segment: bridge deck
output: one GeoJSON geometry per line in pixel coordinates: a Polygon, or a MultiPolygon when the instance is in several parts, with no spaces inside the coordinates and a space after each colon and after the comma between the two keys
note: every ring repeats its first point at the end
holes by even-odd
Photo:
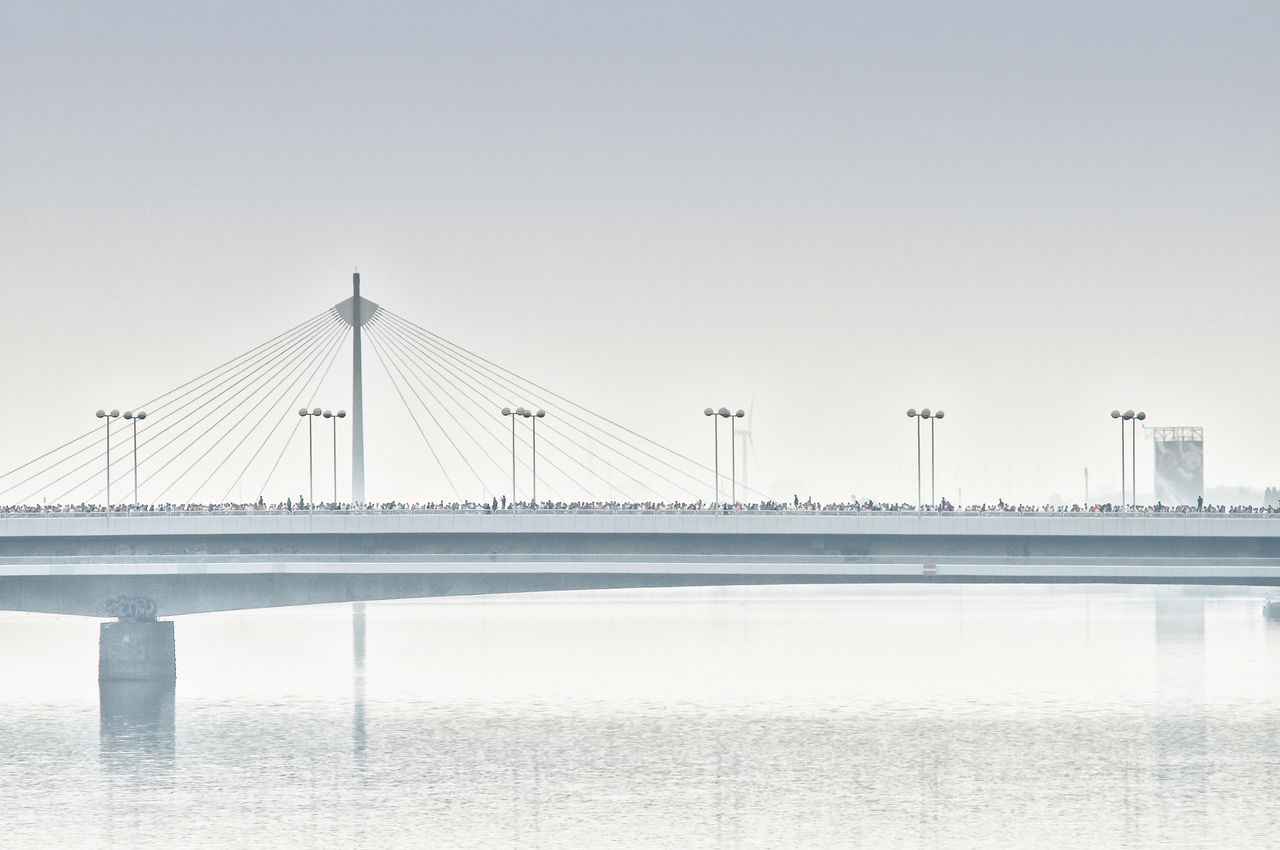
{"type": "Polygon", "coordinates": [[[1153,515],[1039,514],[1034,515],[775,513],[502,513],[398,512],[378,513],[242,512],[227,514],[183,514],[14,516],[0,519],[0,608],[104,616],[119,597],[147,598],[162,615],[337,601],[600,588],[826,583],[1123,583],[1280,585],[1280,518],[1263,515],[1153,515]]]}
{"type": "Polygon", "coordinates": [[[407,511],[307,511],[151,512],[107,514],[0,514],[0,537],[249,534],[516,533],[735,534],[818,534],[1031,536],[1246,537],[1280,537],[1280,514],[1086,513],[972,513],[752,511],[718,513],[707,511],[603,512],[407,511]]]}

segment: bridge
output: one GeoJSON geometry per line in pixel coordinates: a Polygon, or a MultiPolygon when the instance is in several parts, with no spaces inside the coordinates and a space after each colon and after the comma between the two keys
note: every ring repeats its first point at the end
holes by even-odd
{"type": "MultiPolygon", "coordinates": [[[[1266,515],[1004,514],[774,510],[726,510],[741,492],[759,500],[761,495],[737,479],[734,415],[708,408],[718,449],[712,465],[702,464],[364,299],[357,273],[350,298],[273,339],[127,412],[99,410],[100,425],[0,475],[0,498],[18,506],[83,501],[87,513],[17,510],[0,514],[0,609],[118,618],[101,626],[101,677],[171,679],[175,670],[173,623],[156,617],[275,606],[453,595],[645,587],[912,582],[1280,585],[1280,518],[1266,515]],[[382,510],[366,504],[363,351],[367,341],[431,458],[422,477],[459,504],[460,481],[484,494],[482,510],[382,510]],[[317,510],[314,501],[314,399],[347,337],[352,338],[350,500],[355,510],[317,510]],[[140,492],[162,506],[172,493],[220,504],[247,480],[258,493],[254,511],[112,510],[112,478],[138,502],[140,492]],[[268,511],[263,495],[286,458],[301,459],[301,431],[307,431],[308,509],[268,511]],[[636,511],[559,510],[559,505],[600,502],[602,489],[631,501],[646,498],[691,509],[636,511]],[[720,418],[727,418],[730,464],[720,467],[720,418]],[[555,500],[538,501],[539,487],[555,500]]],[[[324,417],[333,423],[333,506],[339,506],[337,415],[324,417]]]]}
{"type": "Polygon", "coordinates": [[[300,512],[227,512],[22,516],[0,517],[0,606],[10,609],[122,619],[102,626],[103,674],[143,678],[175,669],[173,625],[155,617],[249,608],[401,598],[569,590],[737,585],[895,583],[1058,583],[1280,586],[1280,517],[1261,515],[960,514],[757,512],[600,512],[480,511],[300,512]],[[112,633],[129,639],[112,649],[112,633]]]}
{"type": "Polygon", "coordinates": [[[574,589],[820,583],[1100,583],[1232,585],[1280,585],[1280,516],[1258,515],[970,514],[753,512],[588,512],[498,511],[256,512],[0,517],[0,605],[10,609],[100,617],[111,616],[115,599],[148,599],[157,617],[248,608],[385,599],[574,589]]]}

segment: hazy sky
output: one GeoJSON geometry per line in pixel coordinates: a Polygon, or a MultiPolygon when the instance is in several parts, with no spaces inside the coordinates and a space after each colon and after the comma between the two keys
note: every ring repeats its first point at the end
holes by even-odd
{"type": "MultiPolygon", "coordinates": [[[[1086,465],[1095,497],[1118,489],[1116,407],[1144,407],[1154,425],[1204,425],[1207,485],[1280,483],[1279,404],[1272,391],[1280,254],[1280,4],[1269,2],[873,3],[72,3],[0,1],[0,268],[7,308],[0,312],[1,389],[7,401],[0,460],[5,470],[92,426],[92,410],[151,397],[345,298],[357,264],[367,297],[687,453],[711,459],[704,405],[753,406],[759,484],[802,497],[914,499],[915,434],[906,407],[944,407],[938,450],[939,489],[954,500],[1080,498],[1086,465]]],[[[400,443],[419,439],[390,399],[370,432],[370,496],[432,497],[430,477],[387,460],[400,443]]],[[[1139,492],[1150,493],[1150,444],[1139,436],[1139,492]]],[[[318,404],[346,405],[340,382],[318,404]]],[[[391,396],[370,378],[371,409],[391,396]]]]}

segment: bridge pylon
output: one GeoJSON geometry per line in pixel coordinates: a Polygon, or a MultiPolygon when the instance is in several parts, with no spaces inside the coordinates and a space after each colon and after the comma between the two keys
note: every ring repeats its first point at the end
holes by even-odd
{"type": "Polygon", "coordinates": [[[353,296],[335,305],[336,314],[352,328],[353,337],[352,402],[352,442],[351,461],[352,481],[351,490],[353,503],[360,504],[365,502],[364,449],[364,428],[362,390],[362,349],[361,328],[373,319],[379,309],[379,305],[360,296],[360,275],[356,270],[353,274],[353,296]]]}

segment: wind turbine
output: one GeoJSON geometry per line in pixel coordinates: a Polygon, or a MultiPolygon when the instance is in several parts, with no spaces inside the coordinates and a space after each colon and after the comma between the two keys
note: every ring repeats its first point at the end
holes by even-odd
{"type": "Polygon", "coordinates": [[[745,426],[737,429],[737,435],[742,441],[743,474],[742,481],[744,488],[749,488],[748,465],[748,445],[750,449],[751,458],[756,458],[752,433],[752,427],[754,408],[754,396],[750,404],[745,426]]]}

